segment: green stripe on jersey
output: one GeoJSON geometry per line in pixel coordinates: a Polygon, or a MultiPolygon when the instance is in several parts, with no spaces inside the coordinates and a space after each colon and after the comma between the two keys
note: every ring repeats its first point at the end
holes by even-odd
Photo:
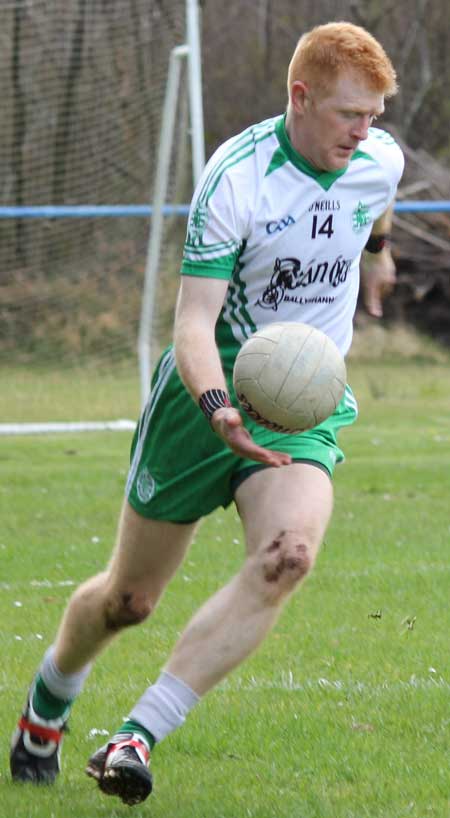
{"type": "Polygon", "coordinates": [[[225,256],[206,258],[207,253],[203,253],[203,258],[194,259],[186,257],[186,250],[182,261],[181,270],[181,275],[189,275],[201,277],[209,277],[227,279],[231,278],[240,252],[242,251],[242,245],[236,251],[225,256]]]}
{"type": "Polygon", "coordinates": [[[276,125],[280,117],[276,117],[265,121],[257,126],[252,126],[247,129],[239,136],[233,139],[221,160],[211,168],[211,171],[205,181],[197,199],[197,204],[206,204],[216,189],[225,171],[254,153],[256,144],[273,135],[275,131],[276,125]]]}
{"type": "MultiPolygon", "coordinates": [[[[234,350],[258,329],[247,307],[248,303],[245,281],[240,274],[244,267],[238,259],[228,289],[225,302],[220,315],[216,334],[220,348],[222,360],[229,355],[229,345],[234,350]],[[235,326],[238,341],[234,336],[230,326],[235,326]]],[[[242,249],[245,249],[245,243],[242,249]]]]}
{"type": "Polygon", "coordinates": [[[351,161],[353,161],[361,158],[366,159],[370,161],[376,161],[375,158],[366,152],[358,149],[354,153],[351,158],[351,161]]]}
{"type": "Polygon", "coordinates": [[[225,265],[220,265],[220,260],[215,260],[214,263],[202,262],[192,262],[188,260],[184,260],[181,267],[181,274],[187,276],[211,278],[229,280],[232,272],[232,268],[225,265]]]}
{"type": "Polygon", "coordinates": [[[268,167],[265,174],[266,177],[270,175],[273,172],[277,170],[290,160],[280,145],[275,151],[272,157],[268,167]]]}
{"type": "MultiPolygon", "coordinates": [[[[247,309],[248,299],[246,295],[245,281],[240,274],[245,265],[238,261],[233,272],[233,276],[228,290],[227,305],[229,308],[231,319],[238,324],[244,337],[247,338],[256,331],[257,328],[250,314],[247,309]]],[[[246,248],[244,244],[243,250],[246,248]]]]}
{"type": "Polygon", "coordinates": [[[335,181],[345,173],[346,168],[332,172],[326,172],[320,171],[315,168],[300,154],[295,150],[291,143],[286,130],[285,121],[285,117],[279,119],[276,126],[276,133],[280,142],[281,147],[291,163],[299,170],[305,174],[315,179],[318,184],[325,190],[329,189],[335,181]]]}
{"type": "Polygon", "coordinates": [[[223,250],[229,249],[230,250],[236,250],[239,246],[235,239],[229,239],[229,240],[206,245],[201,245],[195,244],[187,240],[185,244],[185,249],[189,251],[190,254],[200,256],[211,255],[215,253],[223,254],[223,250]]]}

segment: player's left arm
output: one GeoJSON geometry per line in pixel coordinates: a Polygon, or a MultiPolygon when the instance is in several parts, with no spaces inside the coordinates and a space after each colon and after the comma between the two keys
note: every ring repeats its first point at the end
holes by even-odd
{"type": "Polygon", "coordinates": [[[374,222],[370,236],[362,255],[361,266],[361,282],[364,304],[369,314],[375,317],[381,317],[383,313],[382,304],[383,299],[393,291],[396,279],[396,270],[390,247],[393,213],[393,202],[384,213],[374,222]]]}
{"type": "MultiPolygon", "coordinates": [[[[184,384],[196,403],[201,404],[201,397],[210,391],[227,393],[227,386],[215,338],[215,327],[228,287],[228,281],[223,279],[183,275],[177,301],[174,331],[175,351],[178,372],[184,384]]],[[[291,456],[285,453],[264,448],[258,445],[245,427],[239,411],[230,405],[223,405],[214,409],[210,417],[211,427],[237,455],[274,467],[288,465],[291,461],[291,456]]]]}

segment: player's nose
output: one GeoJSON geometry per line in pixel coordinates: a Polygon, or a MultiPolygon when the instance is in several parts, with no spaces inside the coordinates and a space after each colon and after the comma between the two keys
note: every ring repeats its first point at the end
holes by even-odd
{"type": "Polygon", "coordinates": [[[360,116],[355,122],[352,128],[351,134],[352,138],[361,141],[367,139],[371,120],[369,116],[360,116]]]}

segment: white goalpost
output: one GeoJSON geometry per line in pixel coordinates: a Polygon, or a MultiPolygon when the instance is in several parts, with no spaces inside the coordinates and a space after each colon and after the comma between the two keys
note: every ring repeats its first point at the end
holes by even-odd
{"type": "Polygon", "coordinates": [[[161,245],[163,233],[163,208],[166,202],[177,105],[182,61],[188,60],[188,82],[190,121],[191,126],[193,183],[196,183],[203,170],[205,159],[201,72],[201,63],[198,10],[197,0],[187,0],[187,44],[173,48],[170,57],[168,76],[162,119],[159,145],[151,227],[145,274],[138,348],[141,391],[141,405],[145,406],[149,393],[154,358],[151,341],[155,309],[156,280],[161,254],[161,245]]]}
{"type": "Polygon", "coordinates": [[[190,197],[205,163],[202,95],[199,0],[151,0],[69,1],[55,9],[51,0],[13,0],[0,9],[4,46],[0,58],[0,88],[5,121],[0,136],[0,369],[5,384],[19,395],[22,379],[27,384],[26,401],[16,400],[14,417],[0,410],[0,435],[134,429],[135,422],[118,416],[99,421],[99,411],[92,409],[86,385],[86,410],[78,400],[73,416],[63,417],[55,403],[46,410],[26,405],[30,393],[39,401],[39,372],[61,375],[76,389],[78,375],[111,385],[121,372],[118,389],[129,389],[131,368],[138,383],[137,405],[147,400],[155,357],[171,339],[172,318],[190,197]],[[35,376],[37,389],[29,386],[35,376]]]}

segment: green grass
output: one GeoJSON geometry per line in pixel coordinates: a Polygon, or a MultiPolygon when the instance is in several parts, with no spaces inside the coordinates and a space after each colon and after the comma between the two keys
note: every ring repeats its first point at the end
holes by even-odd
{"type": "MultiPolygon", "coordinates": [[[[393,362],[351,363],[349,376],[360,403],[360,420],[341,436],[348,462],[337,471],[335,513],[314,573],[288,606],[265,645],[203,701],[182,729],[167,739],[154,753],[155,794],[143,806],[133,808],[133,816],[200,818],[446,818],[450,815],[448,634],[450,630],[448,545],[450,530],[448,507],[450,433],[448,364],[393,362]]],[[[200,603],[240,567],[243,549],[242,533],[234,510],[219,511],[204,522],[185,563],[150,622],[123,635],[96,664],[86,691],[75,707],[64,749],[64,773],[52,790],[13,786],[8,773],[8,740],[28,684],[45,647],[51,641],[72,586],[103,567],[110,552],[125,479],[130,434],[108,432],[97,434],[0,438],[0,601],[1,631],[0,707],[4,738],[0,752],[1,815],[22,818],[116,818],[129,815],[130,809],[100,795],[82,772],[85,760],[103,738],[89,736],[92,729],[111,731],[157,673],[183,624],[200,603]]],[[[0,404],[2,419],[48,420],[137,416],[139,398],[136,381],[124,371],[116,378],[40,375],[39,380],[4,372],[0,404]]]]}
{"type": "Polygon", "coordinates": [[[127,366],[123,365],[113,369],[103,364],[81,370],[75,367],[47,370],[37,369],[31,366],[1,368],[0,410],[0,423],[6,423],[93,420],[105,420],[130,417],[134,419],[139,411],[140,396],[136,372],[137,364],[133,361],[127,366]]]}

